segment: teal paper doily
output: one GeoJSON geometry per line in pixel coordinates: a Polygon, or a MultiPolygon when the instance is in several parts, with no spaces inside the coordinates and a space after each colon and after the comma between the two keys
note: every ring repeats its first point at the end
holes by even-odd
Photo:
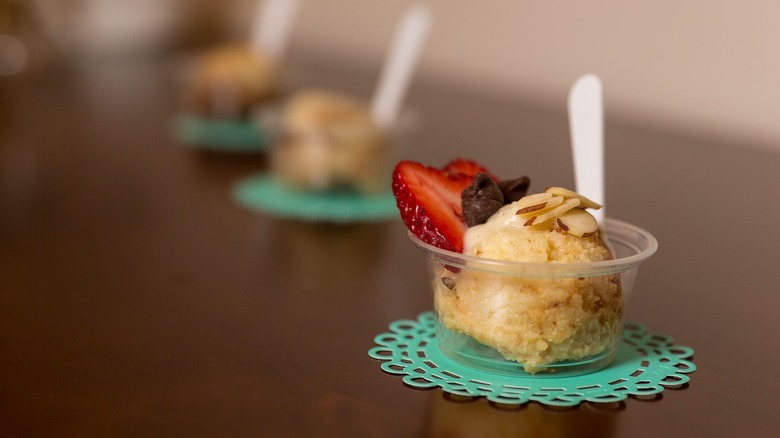
{"type": "Polygon", "coordinates": [[[448,393],[470,397],[483,396],[495,403],[518,405],[533,401],[548,405],[565,407],[574,406],[582,402],[609,403],[624,401],[628,396],[652,396],[660,393],[667,387],[677,387],[690,381],[688,374],[696,371],[696,367],[689,359],[695,354],[692,348],[673,344],[673,340],[668,336],[648,333],[642,325],[625,324],[616,359],[609,367],[592,373],[573,377],[514,377],[479,371],[460,364],[445,356],[439,349],[435,334],[435,312],[424,312],[416,320],[398,320],[389,325],[391,332],[378,335],[374,340],[379,346],[369,350],[369,357],[383,361],[381,367],[385,372],[403,376],[403,382],[410,386],[420,388],[439,388],[448,393]]]}
{"type": "Polygon", "coordinates": [[[398,217],[398,213],[394,196],[390,191],[371,196],[349,191],[314,192],[291,189],[278,183],[268,174],[259,174],[240,181],[233,187],[233,199],[240,205],[251,210],[280,217],[317,222],[351,223],[389,220],[398,217]]]}
{"type": "Polygon", "coordinates": [[[224,152],[261,152],[266,150],[269,142],[267,136],[260,127],[253,123],[246,121],[214,120],[187,115],[180,115],[174,119],[174,134],[177,140],[187,146],[199,149],[224,152]]]}

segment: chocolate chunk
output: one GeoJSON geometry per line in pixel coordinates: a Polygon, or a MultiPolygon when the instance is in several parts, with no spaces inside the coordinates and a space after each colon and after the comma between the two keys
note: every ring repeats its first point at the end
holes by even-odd
{"type": "Polygon", "coordinates": [[[455,287],[455,280],[449,277],[441,277],[441,281],[444,286],[451,290],[455,287]]]}
{"type": "Polygon", "coordinates": [[[498,185],[502,193],[507,204],[517,201],[526,195],[530,185],[530,179],[526,176],[525,176],[511,180],[504,180],[499,182],[498,185]]]}
{"type": "Polygon", "coordinates": [[[461,195],[462,201],[462,210],[465,223],[469,227],[485,223],[492,215],[504,205],[504,196],[500,188],[490,176],[484,173],[478,173],[474,178],[472,184],[462,191],[461,195]]]}

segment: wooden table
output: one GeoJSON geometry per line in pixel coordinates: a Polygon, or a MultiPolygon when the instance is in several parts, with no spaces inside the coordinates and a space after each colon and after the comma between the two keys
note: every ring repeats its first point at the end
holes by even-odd
{"type": "MultiPolygon", "coordinates": [[[[237,179],[264,169],[264,157],[199,152],[179,146],[169,134],[177,98],[166,62],[60,66],[40,74],[0,79],[0,436],[196,436],[473,436],[474,431],[557,436],[771,436],[780,423],[780,274],[778,267],[780,155],[748,147],[739,139],[726,140],[633,123],[608,111],[607,194],[610,215],[649,229],[661,243],[658,253],[642,267],[627,317],[695,349],[696,371],[688,388],[667,391],[655,402],[632,399],[611,408],[588,404],[564,411],[532,403],[513,411],[499,410],[480,399],[465,404],[446,400],[441,391],[405,388],[399,377],[383,373],[366,351],[394,319],[413,318],[432,307],[423,257],[408,241],[401,221],[347,226],[305,224],[248,213],[231,203],[228,190],[237,179]]],[[[536,190],[549,185],[573,186],[564,103],[551,107],[418,79],[408,101],[421,117],[403,156],[439,166],[453,156],[477,157],[500,176],[530,175],[536,190]]],[[[299,59],[300,83],[339,87],[368,98],[375,68],[299,59]]]]}

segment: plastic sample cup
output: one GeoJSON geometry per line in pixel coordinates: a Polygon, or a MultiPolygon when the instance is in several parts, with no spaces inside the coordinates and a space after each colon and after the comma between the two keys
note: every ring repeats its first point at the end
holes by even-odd
{"type": "Polygon", "coordinates": [[[657,250],[657,241],[650,233],[630,224],[613,219],[606,219],[606,234],[615,252],[613,260],[581,263],[526,263],[492,260],[443,250],[423,242],[414,235],[409,235],[414,244],[427,256],[437,318],[436,336],[441,351],[450,358],[469,367],[496,374],[548,377],[579,375],[599,370],[609,365],[614,358],[621,338],[624,309],[631,296],[639,266],[657,250]]]}

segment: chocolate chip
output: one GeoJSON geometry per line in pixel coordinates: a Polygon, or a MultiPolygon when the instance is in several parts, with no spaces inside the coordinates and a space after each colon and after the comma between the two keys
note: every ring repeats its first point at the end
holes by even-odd
{"type": "Polygon", "coordinates": [[[461,194],[462,202],[462,210],[465,223],[469,227],[485,223],[492,215],[504,205],[504,196],[500,188],[490,176],[484,173],[478,173],[474,178],[472,184],[463,190],[461,194]]]}
{"type": "Polygon", "coordinates": [[[447,277],[441,277],[441,281],[444,286],[451,290],[455,288],[455,283],[454,279],[447,277]]]}
{"type": "Polygon", "coordinates": [[[530,185],[530,179],[526,176],[524,176],[519,178],[510,180],[504,180],[499,182],[498,185],[502,192],[506,203],[511,203],[520,199],[526,195],[530,185]]]}

